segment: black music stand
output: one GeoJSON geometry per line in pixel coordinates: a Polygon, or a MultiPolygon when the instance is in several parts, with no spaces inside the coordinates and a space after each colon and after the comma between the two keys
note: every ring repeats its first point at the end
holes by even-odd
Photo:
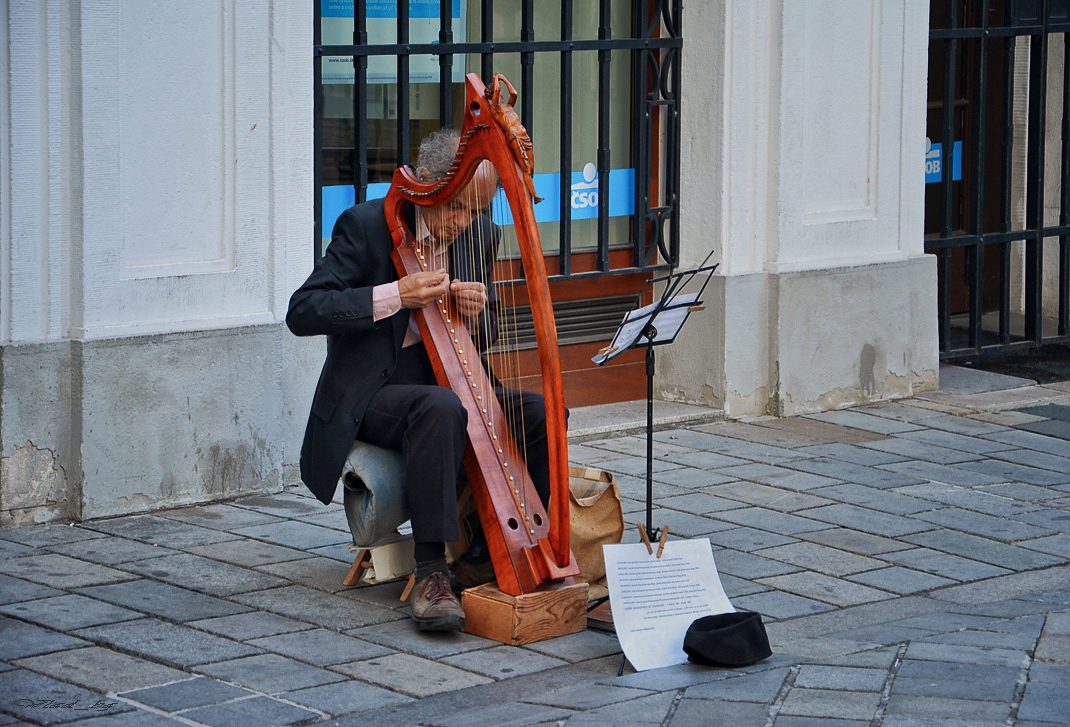
{"type": "Polygon", "coordinates": [[[611,343],[591,359],[600,366],[628,349],[646,346],[647,405],[646,531],[650,542],[659,538],[661,528],[653,529],[652,519],[653,411],[653,381],[655,366],[654,346],[672,343],[682,328],[690,313],[703,308],[701,296],[718,264],[706,265],[713,254],[712,251],[698,268],[674,273],[647,281],[649,285],[668,280],[660,299],[656,303],[638,308],[626,314],[611,343]],[[704,272],[705,276],[697,292],[683,293],[684,288],[704,272]]]}

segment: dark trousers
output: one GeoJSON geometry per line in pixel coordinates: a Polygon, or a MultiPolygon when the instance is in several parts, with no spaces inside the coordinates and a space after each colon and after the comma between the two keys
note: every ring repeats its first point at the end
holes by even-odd
{"type": "MultiPolygon", "coordinates": [[[[453,542],[459,539],[457,504],[457,483],[466,442],[467,413],[454,391],[437,385],[425,350],[421,344],[403,349],[395,374],[372,398],[357,435],[358,440],[403,452],[406,463],[406,492],[415,542],[453,542]]],[[[545,507],[548,502],[550,489],[544,401],[542,395],[496,386],[495,391],[508,423],[518,423],[513,433],[521,450],[525,453],[528,472],[545,507]]]]}

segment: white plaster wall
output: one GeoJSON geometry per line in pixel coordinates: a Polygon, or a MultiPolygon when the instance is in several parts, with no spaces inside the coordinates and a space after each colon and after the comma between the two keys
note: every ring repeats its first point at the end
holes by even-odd
{"type": "Polygon", "coordinates": [[[296,341],[283,324],[288,297],[312,266],[312,4],[301,0],[248,3],[231,0],[149,3],[138,0],[0,0],[0,263],[0,521],[7,523],[66,517],[92,517],[277,487],[296,462],[308,404],[323,353],[322,341],[296,341]]]}
{"type": "Polygon", "coordinates": [[[696,265],[713,248],[721,266],[707,296],[708,309],[690,320],[688,333],[659,359],[658,391],[668,398],[721,405],[729,417],[792,413],[844,406],[871,399],[903,395],[935,385],[937,366],[935,266],[923,253],[923,155],[928,6],[924,0],[837,2],[830,0],[726,0],[689,6],[685,30],[683,122],[682,265],[696,265]],[[695,43],[691,28],[702,28],[702,43],[695,43]]]}

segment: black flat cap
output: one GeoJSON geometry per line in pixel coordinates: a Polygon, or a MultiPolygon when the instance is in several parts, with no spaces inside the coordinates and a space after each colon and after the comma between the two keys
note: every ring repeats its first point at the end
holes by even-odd
{"type": "Polygon", "coordinates": [[[685,634],[683,648],[691,663],[709,666],[724,666],[733,667],[750,665],[769,657],[772,653],[760,613],[743,611],[701,617],[693,622],[685,634]]]}

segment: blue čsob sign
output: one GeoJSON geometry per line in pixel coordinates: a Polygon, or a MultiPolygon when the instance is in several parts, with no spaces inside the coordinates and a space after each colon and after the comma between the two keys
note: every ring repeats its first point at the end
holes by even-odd
{"type": "MultiPolygon", "coordinates": [[[[925,184],[942,182],[944,159],[942,153],[942,144],[932,142],[927,137],[926,142],[925,169],[925,184]]],[[[960,181],[962,176],[962,141],[957,141],[953,143],[952,155],[952,181],[960,181]]]]}
{"type": "MultiPolygon", "coordinates": [[[[397,0],[366,0],[366,17],[371,19],[378,18],[397,19],[397,0]]],[[[354,0],[321,0],[321,17],[354,17],[354,0]]],[[[409,18],[438,18],[440,14],[440,5],[439,0],[409,0],[409,18]]],[[[460,0],[452,0],[452,14],[455,19],[460,17],[460,0]]]]}
{"type": "MultiPolygon", "coordinates": [[[[581,172],[572,172],[569,196],[572,220],[597,218],[600,204],[598,171],[593,163],[587,163],[581,172]]],[[[609,202],[608,215],[612,217],[633,215],[635,210],[634,194],[635,168],[609,170],[609,202]]],[[[555,222],[560,220],[560,174],[556,173],[534,174],[536,192],[544,200],[534,206],[536,222],[555,222]]],[[[322,229],[325,235],[332,229],[338,217],[355,202],[355,188],[351,185],[335,185],[322,187],[322,229]]],[[[501,225],[513,225],[513,220],[510,209],[503,193],[500,189],[494,203],[495,222],[501,225]]],[[[389,189],[389,183],[374,183],[367,186],[367,199],[371,200],[385,197],[389,189]]]]}

